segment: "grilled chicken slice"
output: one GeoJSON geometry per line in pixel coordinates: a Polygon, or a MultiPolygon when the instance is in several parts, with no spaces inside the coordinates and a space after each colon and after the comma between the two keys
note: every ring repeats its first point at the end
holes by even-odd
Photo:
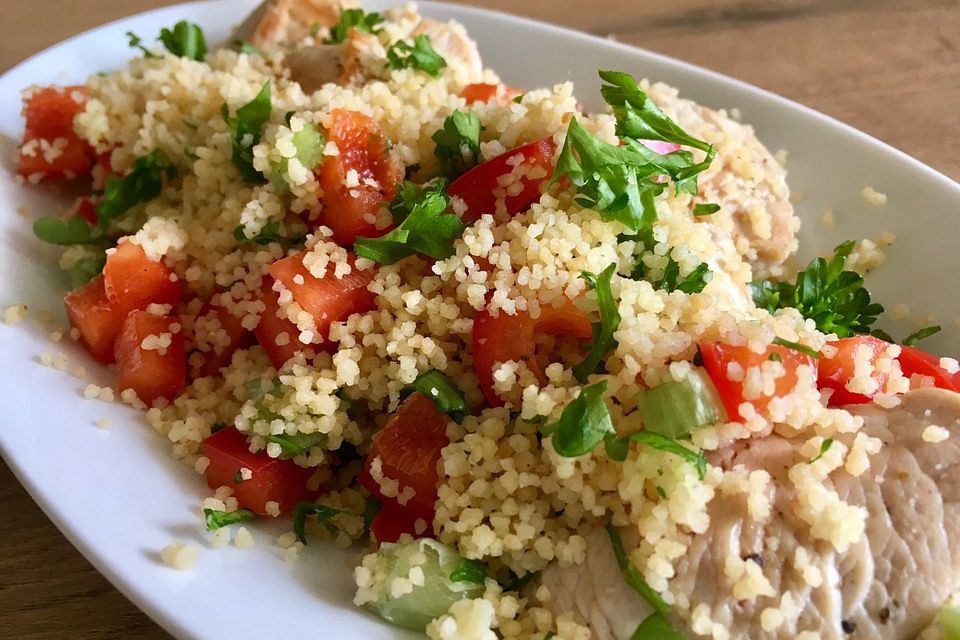
{"type": "Polygon", "coordinates": [[[717,156],[710,168],[699,177],[699,190],[702,201],[721,204],[721,210],[715,214],[698,218],[698,222],[717,225],[732,236],[741,255],[753,265],[756,276],[766,275],[798,248],[797,235],[800,223],[790,202],[785,170],[755,135],[752,128],[738,122],[727,115],[678,97],[676,90],[663,84],[654,84],[649,89],[649,96],[687,132],[716,146],[717,156]]]}
{"type": "MultiPolygon", "coordinates": [[[[786,472],[802,458],[794,441],[772,436],[730,448],[712,462],[727,468],[743,463],[748,469],[764,469],[772,475],[772,516],[764,522],[753,522],[748,515],[745,495],[717,496],[710,505],[711,521],[709,531],[696,537],[687,554],[678,562],[676,577],[670,582],[673,593],[689,594],[690,606],[707,605],[710,618],[729,630],[731,639],[788,640],[810,630],[824,640],[911,640],[930,624],[943,602],[960,588],[960,394],[937,389],[922,389],[905,394],[901,406],[885,410],[871,404],[850,408],[865,419],[864,432],[884,441],[880,452],[871,457],[870,469],[856,478],[841,469],[831,476],[835,490],[847,503],[865,507],[868,513],[863,538],[840,554],[827,542],[811,539],[808,525],[792,515],[796,494],[786,472]],[[777,595],[737,602],[724,568],[731,556],[758,562],[777,595]],[[763,631],[760,614],[766,607],[777,607],[786,592],[798,608],[777,631],[763,631]],[[824,579],[818,587],[810,586],[794,564],[799,549],[824,579]],[[924,441],[923,431],[932,424],[949,430],[949,439],[937,443],[924,441]]],[[[549,606],[558,612],[573,611],[591,627],[597,640],[626,640],[651,609],[621,578],[604,530],[598,529],[588,541],[588,557],[582,565],[569,568],[549,567],[541,577],[553,594],[549,606]]],[[[673,621],[688,639],[696,638],[688,611],[673,610],[673,621]]]]}
{"type": "Polygon", "coordinates": [[[267,0],[253,11],[234,32],[234,37],[246,41],[259,48],[268,49],[297,42],[308,36],[315,27],[330,27],[338,23],[342,9],[358,7],[356,0],[267,0]]]}

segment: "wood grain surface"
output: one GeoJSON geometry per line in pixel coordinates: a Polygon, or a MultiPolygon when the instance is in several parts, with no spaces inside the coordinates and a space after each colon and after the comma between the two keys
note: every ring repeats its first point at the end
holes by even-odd
{"type": "MultiPolygon", "coordinates": [[[[608,36],[737,77],[825,112],[901,149],[955,179],[960,178],[960,27],[960,3],[955,0],[768,0],[596,0],[587,12],[583,0],[470,0],[470,4],[514,13],[608,36]]],[[[0,636],[11,639],[165,638],[169,637],[100,576],[51,524],[0,461],[0,636]]],[[[4,0],[4,37],[0,39],[0,71],[69,36],[116,18],[174,2],[167,0],[46,0],[40,13],[35,0],[4,0]]]]}

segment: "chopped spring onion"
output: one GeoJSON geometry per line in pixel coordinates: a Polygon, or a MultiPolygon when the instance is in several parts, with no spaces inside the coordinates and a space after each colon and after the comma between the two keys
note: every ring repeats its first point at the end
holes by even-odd
{"type": "Polygon", "coordinates": [[[369,609],[385,620],[402,627],[423,631],[430,621],[446,613],[452,604],[463,599],[480,597],[484,591],[484,585],[469,581],[454,581],[451,577],[464,560],[455,550],[432,539],[421,539],[406,543],[383,543],[377,553],[384,559],[386,578],[376,599],[366,604],[369,609]],[[397,597],[391,595],[389,585],[395,577],[407,578],[415,560],[421,559],[426,556],[425,561],[417,564],[423,570],[424,582],[422,586],[415,586],[411,592],[397,597]]]}
{"type": "Polygon", "coordinates": [[[654,388],[640,391],[636,396],[637,407],[645,429],[671,439],[685,437],[699,427],[726,420],[727,416],[713,383],[705,372],[696,368],[681,380],[666,382],[654,388]]]}

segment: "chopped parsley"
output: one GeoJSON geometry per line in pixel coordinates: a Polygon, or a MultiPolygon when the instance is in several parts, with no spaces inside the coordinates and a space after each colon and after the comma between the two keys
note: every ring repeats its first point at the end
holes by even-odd
{"type": "Polygon", "coordinates": [[[577,189],[576,201],[581,205],[598,211],[605,220],[619,222],[634,233],[648,234],[657,218],[654,200],[668,185],[661,180],[664,176],[672,181],[676,189],[695,195],[697,191],[697,175],[709,166],[715,154],[712,146],[687,134],[661,111],[628,74],[611,71],[600,71],[600,77],[607,82],[601,89],[604,99],[613,109],[617,122],[616,131],[623,144],[615,145],[605,142],[589,132],[574,117],[569,123],[566,136],[550,184],[566,176],[577,189]],[[663,156],[645,146],[640,139],[657,140],[678,143],[704,151],[707,157],[701,162],[695,162],[692,152],[683,149],[663,156]]]}
{"type": "Polygon", "coordinates": [[[698,217],[710,215],[717,213],[720,209],[720,205],[715,203],[699,203],[694,206],[693,211],[693,215],[698,217]]]}
{"type": "Polygon", "coordinates": [[[479,136],[482,127],[478,115],[471,109],[465,111],[457,110],[445,119],[443,126],[433,134],[432,139],[435,144],[434,154],[439,162],[440,168],[444,176],[452,180],[480,162],[479,136]]]}
{"type": "Polygon", "coordinates": [[[369,531],[374,520],[379,513],[383,505],[378,499],[372,496],[368,496],[365,502],[363,517],[364,527],[366,531],[369,531]]]}
{"type": "Polygon", "coordinates": [[[797,342],[789,341],[779,337],[775,337],[772,342],[776,345],[780,346],[803,353],[815,359],[819,359],[820,355],[819,352],[812,348],[797,342]]]}
{"type": "Polygon", "coordinates": [[[303,544],[307,544],[306,532],[305,531],[306,521],[308,517],[315,516],[320,524],[332,534],[336,534],[338,531],[337,527],[330,521],[333,517],[343,512],[342,511],[319,503],[306,501],[301,501],[295,506],[293,516],[293,530],[298,540],[303,544]]]}
{"type": "Polygon", "coordinates": [[[43,217],[35,220],[33,224],[33,230],[38,239],[48,243],[66,246],[73,245],[101,245],[107,241],[97,228],[93,227],[82,217],[77,214],[65,220],[52,217],[43,217]]]}
{"type": "MultiPolygon", "coordinates": [[[[667,263],[659,279],[655,280],[648,278],[647,267],[643,260],[642,256],[638,259],[635,266],[630,275],[632,280],[649,280],[657,289],[669,292],[680,291],[689,294],[700,293],[713,278],[713,274],[705,262],[700,262],[694,270],[684,276],[680,276],[680,263],[672,256],[672,249],[667,256],[667,263]]],[[[651,243],[638,236],[633,236],[644,244],[649,249],[651,243]]]]}
{"type": "Polygon", "coordinates": [[[263,127],[270,119],[272,106],[270,81],[267,81],[257,95],[249,102],[238,109],[234,117],[229,116],[229,109],[226,103],[222,104],[221,111],[222,115],[230,130],[232,141],[232,161],[239,171],[244,180],[249,183],[260,184],[266,181],[264,177],[253,165],[253,156],[252,149],[260,141],[263,127]]]}
{"type": "Polygon", "coordinates": [[[450,578],[450,582],[468,582],[483,585],[488,573],[488,569],[485,563],[479,560],[462,558],[451,573],[450,578]]]}
{"type": "Polygon", "coordinates": [[[240,484],[245,481],[241,470],[239,470],[235,473],[234,480],[234,484],[240,484]]]}
{"type": "Polygon", "coordinates": [[[911,334],[903,339],[902,344],[906,346],[914,346],[917,342],[941,331],[942,327],[939,325],[932,325],[920,329],[911,334]]]}
{"type": "Polygon", "coordinates": [[[425,34],[416,35],[413,45],[403,40],[399,40],[391,45],[386,52],[388,68],[394,70],[405,68],[413,68],[424,72],[433,77],[437,77],[443,68],[447,66],[446,60],[434,50],[429,37],[425,34]]]}
{"type": "Polygon", "coordinates": [[[701,480],[705,478],[707,467],[706,460],[702,452],[692,450],[663,435],[649,431],[639,431],[619,439],[608,441],[606,449],[608,456],[617,461],[622,461],[626,459],[628,441],[635,441],[658,450],[676,455],[694,465],[701,480]]]}
{"type": "Polygon", "coordinates": [[[614,300],[611,288],[611,279],[616,271],[617,263],[612,263],[598,276],[590,272],[582,272],[580,276],[587,281],[589,287],[596,292],[596,298],[600,313],[600,321],[592,324],[593,337],[590,346],[590,352],[585,359],[573,367],[573,374],[579,382],[585,383],[589,376],[597,371],[606,356],[618,345],[613,336],[621,320],[616,300],[614,300]]]}
{"type": "Polygon", "coordinates": [[[96,208],[98,215],[98,226],[104,230],[110,222],[137,204],[151,200],[160,194],[165,180],[173,179],[176,175],[176,169],[163,150],[156,149],[136,159],[132,169],[128,174],[122,177],[111,175],[107,178],[102,199],[96,208]]]}
{"type": "Polygon", "coordinates": [[[664,614],[658,612],[654,612],[646,617],[640,624],[631,636],[629,640],[645,640],[649,639],[664,640],[685,640],[683,635],[668,621],[664,614]]]}
{"type": "Polygon", "coordinates": [[[412,383],[406,386],[400,396],[416,391],[420,392],[431,401],[439,412],[448,414],[456,420],[461,420],[464,415],[472,413],[471,409],[464,399],[463,393],[450,378],[435,368],[422,374],[412,383]]]}
{"type": "Polygon", "coordinates": [[[231,42],[234,49],[241,53],[249,55],[253,55],[261,57],[266,57],[266,53],[261,49],[244,40],[236,39],[231,42]]]}
{"type": "Polygon", "coordinates": [[[313,447],[325,444],[327,440],[326,434],[322,433],[298,433],[293,435],[283,434],[277,434],[266,436],[266,441],[270,443],[275,443],[279,445],[282,451],[280,458],[291,458],[304,455],[313,447]]]}
{"type": "Polygon", "coordinates": [[[552,436],[553,446],[557,453],[565,457],[576,457],[590,453],[603,439],[615,437],[616,433],[608,408],[604,399],[608,384],[606,379],[596,383],[583,387],[578,396],[564,408],[558,421],[541,429],[542,433],[552,436]]]}
{"type": "MultiPolygon", "coordinates": [[[[341,12],[339,22],[330,29],[329,37],[323,40],[323,44],[340,44],[346,39],[348,31],[352,28],[362,32],[374,34],[382,30],[378,25],[384,21],[381,14],[375,12],[367,13],[357,7],[353,9],[346,9],[341,12]]],[[[316,31],[311,28],[311,35],[316,35],[316,31]]],[[[320,25],[316,25],[317,31],[320,25]]]]}
{"type": "Polygon", "coordinates": [[[207,52],[207,48],[203,31],[199,25],[181,20],[174,25],[173,29],[163,28],[160,33],[159,38],[167,50],[175,55],[202,62],[207,52]]]}
{"type": "Polygon", "coordinates": [[[137,48],[143,53],[145,58],[154,58],[157,56],[142,44],[142,40],[138,35],[131,31],[127,31],[125,34],[128,39],[128,46],[132,48],[137,48]]]}
{"type": "Polygon", "coordinates": [[[810,262],[806,269],[798,272],[794,282],[757,281],[750,284],[753,299],[756,305],[771,312],[788,307],[796,308],[805,317],[813,320],[819,330],[825,333],[834,333],[839,337],[870,333],[870,327],[884,310],[882,305],[872,302],[861,275],[845,269],[845,261],[854,247],[853,240],[838,246],[830,260],[820,257],[810,262]]]}
{"type": "Polygon", "coordinates": [[[834,443],[834,440],[831,438],[825,438],[821,444],[818,454],[812,459],[808,462],[811,464],[817,461],[823,457],[830,449],[834,443]]]}
{"type": "Polygon", "coordinates": [[[233,237],[239,242],[252,242],[260,245],[264,245],[273,242],[280,242],[281,238],[279,234],[280,225],[279,221],[273,221],[264,225],[256,235],[248,237],[245,232],[243,225],[238,225],[234,230],[233,237]]]}
{"type": "Polygon", "coordinates": [[[640,594],[657,614],[664,615],[669,612],[670,606],[663,599],[644,579],[641,574],[631,562],[628,557],[618,530],[610,523],[606,523],[605,528],[610,540],[617,563],[627,584],[640,594]]]}
{"type": "Polygon", "coordinates": [[[393,264],[404,258],[418,253],[440,260],[448,258],[454,253],[453,242],[462,235],[465,226],[458,216],[447,212],[448,200],[443,190],[444,182],[438,181],[422,188],[401,186],[396,197],[389,207],[398,225],[384,236],[377,238],[357,237],[354,249],[357,255],[368,258],[382,264],[393,264]]]}
{"type": "Polygon", "coordinates": [[[203,509],[203,513],[207,530],[212,531],[222,527],[253,519],[257,516],[252,511],[245,509],[240,509],[229,512],[211,509],[203,509]]]}

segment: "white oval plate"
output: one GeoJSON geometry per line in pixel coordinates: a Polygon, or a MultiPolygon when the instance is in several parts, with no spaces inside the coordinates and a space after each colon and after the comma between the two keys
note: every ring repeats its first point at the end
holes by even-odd
{"type": "MultiPolygon", "coordinates": [[[[204,548],[195,571],[177,572],[160,564],[158,551],[174,538],[204,544],[195,509],[207,489],[199,476],[167,456],[168,443],[147,428],[138,413],[126,407],[81,399],[85,383],[38,363],[41,352],[64,351],[73,365],[85,365],[95,382],[108,385],[111,376],[67,340],[53,346],[34,320],[15,326],[0,325],[3,348],[0,375],[0,451],[21,482],[71,542],[126,595],[174,635],[183,638],[231,637],[392,638],[407,637],[352,606],[351,554],[314,541],[292,568],[279,561],[273,539],[285,529],[278,522],[255,529],[256,546],[249,550],[204,548]],[[101,417],[111,417],[117,426],[106,432],[92,426],[101,417]]],[[[804,219],[801,246],[805,258],[849,238],[876,237],[886,230],[898,234],[885,266],[867,278],[874,296],[889,308],[898,303],[937,317],[945,331],[925,344],[930,349],[957,355],[960,303],[954,282],[960,267],[955,231],[960,185],[898,151],[828,117],[748,85],[665,57],[558,27],[471,8],[426,2],[420,8],[429,16],[461,20],[478,42],[486,64],[500,71],[506,83],[530,88],[572,79],[587,107],[599,107],[597,68],[612,68],[674,84],[686,96],[708,106],[737,108],[771,149],[789,149],[790,187],[805,197],[797,209],[804,219]],[[886,207],[867,205],[859,193],[868,184],[889,195],[886,207]],[[828,231],[819,224],[821,210],[828,205],[836,210],[837,227],[828,231]]],[[[56,251],[33,238],[30,225],[33,216],[59,214],[64,202],[44,188],[16,186],[13,148],[22,133],[19,91],[31,84],[81,82],[92,73],[117,67],[134,54],[126,45],[127,29],[147,37],[183,18],[202,24],[211,42],[219,42],[259,0],[222,0],[169,7],[106,25],[58,44],[0,77],[0,238],[1,308],[18,302],[54,313],[65,326],[61,302],[65,281],[56,267],[56,251]]],[[[907,335],[914,327],[904,320],[887,327],[895,336],[907,335]]],[[[397,2],[370,1],[368,9],[383,9],[397,2]]]]}

